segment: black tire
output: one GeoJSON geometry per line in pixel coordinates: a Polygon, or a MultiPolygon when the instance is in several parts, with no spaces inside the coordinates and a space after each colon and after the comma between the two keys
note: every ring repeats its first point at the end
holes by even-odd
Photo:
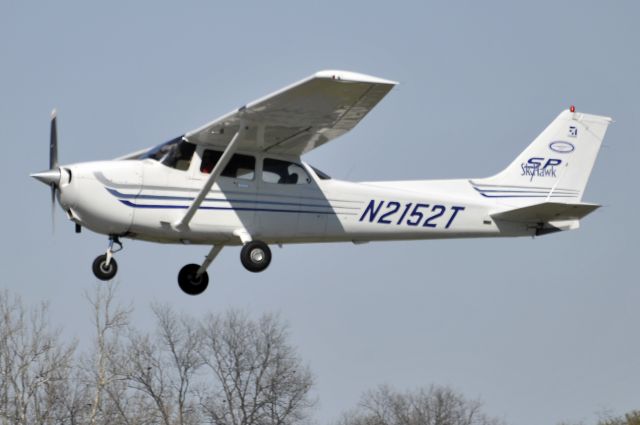
{"type": "Polygon", "coordinates": [[[199,278],[195,277],[200,265],[194,264],[188,264],[181,269],[178,275],[178,283],[182,291],[189,295],[198,295],[205,291],[209,282],[208,272],[204,272],[199,278]]]}
{"type": "Polygon", "coordinates": [[[240,255],[243,266],[248,270],[256,273],[265,270],[269,265],[271,261],[271,251],[267,244],[261,241],[251,241],[243,246],[240,255]]]}
{"type": "Polygon", "coordinates": [[[97,257],[96,258],[93,263],[92,268],[94,275],[99,279],[105,281],[111,280],[117,273],[118,267],[116,260],[112,257],[107,268],[106,264],[105,266],[107,258],[106,253],[97,257]]]}

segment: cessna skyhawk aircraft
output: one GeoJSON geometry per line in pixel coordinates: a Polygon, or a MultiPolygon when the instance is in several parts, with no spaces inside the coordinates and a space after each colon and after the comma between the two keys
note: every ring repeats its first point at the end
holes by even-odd
{"type": "Polygon", "coordinates": [[[578,228],[580,220],[599,206],[581,202],[587,181],[611,118],[565,110],[503,171],[489,178],[445,180],[391,181],[355,183],[333,179],[301,160],[302,155],[350,131],[398,83],[354,72],[323,71],[238,109],[163,144],[110,161],[89,162],[59,166],[57,158],[56,114],[52,114],[49,170],[31,175],[49,186],[70,220],[75,223],[77,233],[84,227],[110,237],[106,253],[95,258],[92,269],[97,279],[111,280],[118,271],[114,253],[121,249],[121,237],[166,243],[200,244],[213,246],[202,263],[185,265],[178,274],[179,287],[188,294],[195,295],[204,292],[210,280],[206,271],[224,246],[242,245],[240,260],[251,273],[265,270],[272,259],[269,244],[396,240],[539,235],[578,228]]]}

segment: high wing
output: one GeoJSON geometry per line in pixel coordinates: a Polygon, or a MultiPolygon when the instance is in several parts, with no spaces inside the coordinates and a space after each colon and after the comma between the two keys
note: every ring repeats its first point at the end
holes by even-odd
{"type": "Polygon", "coordinates": [[[258,151],[299,156],[351,130],[397,83],[368,75],[343,71],[321,71],[307,78],[256,101],[252,102],[205,125],[184,135],[185,139],[193,143],[225,148],[239,130],[240,122],[244,123],[245,129],[236,149],[248,151],[258,151]]]}

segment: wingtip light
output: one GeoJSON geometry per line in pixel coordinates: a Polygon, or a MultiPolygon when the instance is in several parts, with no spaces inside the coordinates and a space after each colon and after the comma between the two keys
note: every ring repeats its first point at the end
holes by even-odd
{"type": "Polygon", "coordinates": [[[570,107],[570,111],[571,113],[575,113],[576,109],[574,105],[571,105],[570,107]]]}

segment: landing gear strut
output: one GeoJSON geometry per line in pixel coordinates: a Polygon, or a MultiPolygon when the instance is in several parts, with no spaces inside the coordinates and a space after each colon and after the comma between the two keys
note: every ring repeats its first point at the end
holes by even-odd
{"type": "Polygon", "coordinates": [[[188,264],[183,267],[178,274],[178,283],[180,288],[188,295],[199,295],[208,287],[209,279],[207,269],[222,249],[224,245],[214,245],[209,253],[206,257],[202,265],[194,264],[188,264]]]}
{"type": "Polygon", "coordinates": [[[113,255],[123,249],[123,245],[122,244],[117,236],[109,236],[109,243],[106,254],[100,255],[93,261],[92,269],[95,276],[99,279],[105,281],[111,280],[116,275],[118,268],[117,263],[113,255]],[[114,250],[114,244],[118,246],[114,250]]]}

